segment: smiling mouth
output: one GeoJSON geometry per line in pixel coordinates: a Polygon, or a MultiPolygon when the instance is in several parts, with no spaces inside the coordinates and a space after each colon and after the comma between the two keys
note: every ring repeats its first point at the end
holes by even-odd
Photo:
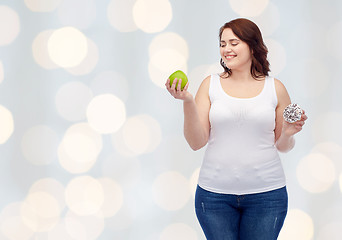
{"type": "Polygon", "coordinates": [[[229,60],[236,57],[236,55],[229,55],[225,56],[225,58],[229,60]]]}

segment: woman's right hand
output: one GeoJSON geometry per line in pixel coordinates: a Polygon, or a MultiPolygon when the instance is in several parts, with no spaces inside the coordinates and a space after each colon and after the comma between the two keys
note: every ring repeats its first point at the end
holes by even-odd
{"type": "Polygon", "coordinates": [[[175,78],[172,85],[170,87],[170,79],[167,79],[167,81],[165,85],[170,94],[176,99],[179,99],[185,101],[189,101],[193,100],[193,97],[191,93],[187,91],[189,84],[189,82],[188,81],[183,90],[181,90],[181,85],[182,79],[177,80],[177,78],[175,78]],[[176,85],[177,81],[178,82],[177,87],[176,85]]]}

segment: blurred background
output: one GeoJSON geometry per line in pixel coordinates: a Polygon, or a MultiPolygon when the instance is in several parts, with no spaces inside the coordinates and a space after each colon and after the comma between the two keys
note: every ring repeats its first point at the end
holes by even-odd
{"type": "Polygon", "coordinates": [[[287,88],[292,100],[306,110],[309,118],[303,130],[296,137],[296,147],[291,152],[281,155],[288,183],[289,201],[289,212],[279,240],[340,240],[342,235],[342,107],[342,80],[342,2],[337,0],[305,0],[299,1],[259,0],[13,0],[0,0],[0,239],[19,240],[94,240],[205,240],[194,212],[194,193],[204,150],[193,152],[183,138],[183,116],[182,103],[173,99],[165,89],[166,78],[175,70],[183,70],[189,76],[190,90],[194,95],[200,83],[208,74],[220,72],[218,30],[226,22],[239,17],[249,18],[260,27],[269,50],[272,75],[281,80],[287,88]]]}

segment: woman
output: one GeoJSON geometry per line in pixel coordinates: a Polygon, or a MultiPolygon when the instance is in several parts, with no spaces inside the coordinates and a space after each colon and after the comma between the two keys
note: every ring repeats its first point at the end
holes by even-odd
{"type": "Polygon", "coordinates": [[[282,227],[287,211],[288,202],[285,178],[278,151],[287,152],[294,147],[295,141],[293,136],[301,130],[307,118],[304,112],[299,121],[292,123],[285,122],[282,117],[284,108],[291,103],[287,90],[280,81],[269,76],[269,63],[267,59],[267,49],[263,41],[259,28],[252,21],[240,18],[229,22],[222,26],[219,33],[221,62],[225,72],[218,74],[213,74],[205,79],[199,88],[195,98],[187,91],[188,83],[181,92],[181,79],[176,87],[176,79],[171,86],[168,78],[166,85],[167,89],[174,98],[183,100],[184,114],[184,134],[187,141],[193,150],[197,150],[207,145],[199,177],[195,200],[196,215],[203,230],[208,240],[276,240],[282,227]]]}

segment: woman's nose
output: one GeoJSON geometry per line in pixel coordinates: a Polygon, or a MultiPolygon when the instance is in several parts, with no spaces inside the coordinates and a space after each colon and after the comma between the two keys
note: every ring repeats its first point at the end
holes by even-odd
{"type": "Polygon", "coordinates": [[[231,47],[228,45],[227,45],[224,50],[226,52],[231,52],[231,47]]]}

